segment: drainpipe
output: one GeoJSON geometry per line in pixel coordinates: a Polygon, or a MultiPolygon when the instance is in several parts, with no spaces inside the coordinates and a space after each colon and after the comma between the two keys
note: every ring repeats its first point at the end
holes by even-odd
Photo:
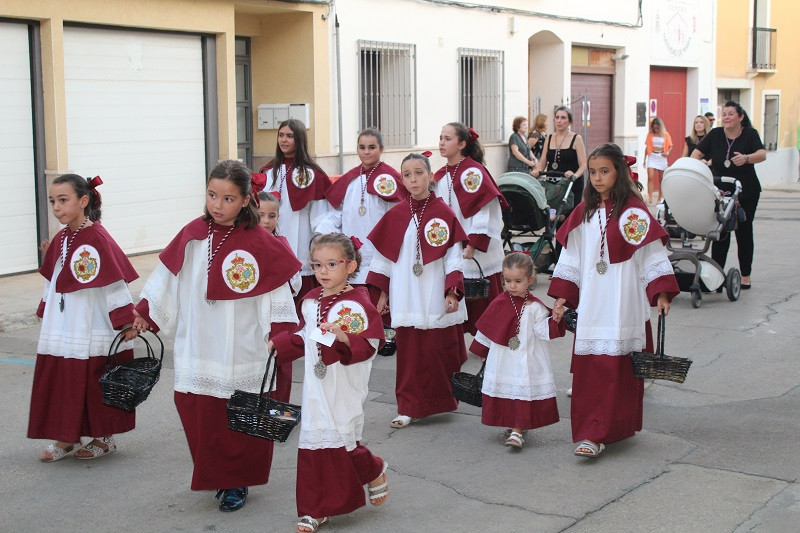
{"type": "Polygon", "coordinates": [[[344,161],[343,138],[343,120],[342,97],[341,63],[340,42],[340,30],[338,18],[338,13],[335,16],[335,37],[336,59],[337,98],[338,130],[339,141],[338,162],[338,172],[340,175],[344,173],[344,161]]]}

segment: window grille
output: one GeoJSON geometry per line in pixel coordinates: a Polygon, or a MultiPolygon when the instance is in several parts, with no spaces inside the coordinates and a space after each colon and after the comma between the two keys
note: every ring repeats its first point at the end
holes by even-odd
{"type": "Polygon", "coordinates": [[[459,84],[460,118],[463,123],[470,126],[478,132],[484,142],[500,142],[504,139],[503,116],[503,93],[504,89],[503,66],[503,51],[486,50],[459,48],[459,84]]]}
{"type": "Polygon", "coordinates": [[[400,147],[413,147],[416,143],[416,86],[415,45],[361,40],[358,43],[359,65],[359,92],[360,96],[359,115],[359,128],[376,127],[383,133],[385,146],[400,147]]]}
{"type": "Polygon", "coordinates": [[[768,151],[775,151],[778,147],[779,121],[780,108],[779,103],[779,95],[766,95],[764,102],[763,142],[768,151]]]}

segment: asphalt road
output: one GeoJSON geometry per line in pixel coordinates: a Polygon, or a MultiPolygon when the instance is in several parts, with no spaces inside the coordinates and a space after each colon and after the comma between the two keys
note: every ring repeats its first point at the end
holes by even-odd
{"type": "MultiPolygon", "coordinates": [[[[667,354],[694,358],[686,383],[656,382],[645,394],[644,430],[632,439],[609,446],[598,461],[575,457],[570,434],[568,386],[571,335],[551,343],[562,422],[530,432],[524,449],[517,451],[504,447],[497,428],[482,426],[478,409],[463,405],[456,413],[436,416],[401,430],[391,430],[387,423],[395,414],[394,357],[377,359],[372,375],[364,442],[389,462],[390,497],[385,505],[334,518],[323,531],[355,532],[492,531],[781,532],[800,530],[800,462],[797,451],[800,434],[799,270],[800,192],[764,192],[757,214],[753,288],[734,303],[717,294],[706,295],[699,309],[692,309],[687,293],[676,298],[668,319],[667,354]]],[[[0,531],[294,531],[296,513],[294,500],[297,432],[286,443],[276,445],[270,484],[253,488],[246,507],[235,513],[219,513],[212,492],[190,492],[191,459],[172,399],[171,340],[160,383],[138,411],[137,430],[118,436],[119,452],[95,461],[66,460],[48,465],[35,459],[45,442],[25,438],[38,325],[32,315],[41,294],[41,279],[32,274],[0,278],[0,489],[0,531]]],[[[138,271],[145,277],[157,259],[152,255],[133,258],[138,271]]],[[[539,276],[538,296],[546,295],[547,276],[539,276]]],[[[464,367],[474,371],[480,366],[474,356],[464,367]]],[[[300,401],[300,384],[295,383],[292,400],[300,401]]],[[[296,380],[302,378],[299,362],[295,366],[296,380]]],[[[141,280],[131,287],[136,295],[141,287],[141,280]]]]}

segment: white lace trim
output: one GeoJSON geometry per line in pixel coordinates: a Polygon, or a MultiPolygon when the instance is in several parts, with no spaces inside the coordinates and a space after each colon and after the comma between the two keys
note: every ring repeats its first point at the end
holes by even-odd
{"type": "Polygon", "coordinates": [[[418,329],[441,329],[466,322],[466,306],[463,300],[459,304],[458,310],[452,313],[447,313],[432,321],[430,315],[415,313],[405,313],[392,311],[392,327],[414,327],[418,329]]]}
{"type": "Polygon", "coordinates": [[[363,424],[363,418],[352,431],[343,431],[332,428],[309,429],[301,428],[298,447],[304,449],[316,450],[317,449],[325,449],[345,447],[349,451],[355,449],[357,441],[361,439],[363,424]]]}
{"type": "Polygon", "coordinates": [[[120,280],[109,286],[106,292],[106,301],[109,312],[133,303],[132,297],[127,285],[124,281],[120,280]]]}
{"type": "Polygon", "coordinates": [[[580,281],[581,279],[580,270],[576,267],[559,262],[553,272],[553,278],[559,278],[573,283],[580,288],[580,281]]]}
{"type": "Polygon", "coordinates": [[[574,352],[577,355],[602,355],[617,356],[626,355],[633,351],[640,351],[645,345],[645,336],[639,338],[619,339],[575,339],[574,352]]]}
{"type": "Polygon", "coordinates": [[[369,272],[374,272],[372,273],[383,275],[387,277],[391,277],[391,263],[384,257],[378,253],[376,253],[371,260],[368,268],[369,272]]]}
{"type": "Polygon", "coordinates": [[[148,302],[149,313],[150,317],[165,335],[169,335],[173,333],[175,329],[177,321],[177,315],[172,312],[177,311],[177,307],[172,303],[172,296],[169,285],[170,281],[177,283],[174,275],[160,262],[145,284],[140,294],[140,298],[148,302]]]}
{"type": "MultiPolygon", "coordinates": [[[[88,359],[89,357],[106,356],[112,341],[116,335],[116,331],[106,334],[94,332],[90,337],[76,335],[66,332],[51,333],[44,330],[40,335],[36,353],[41,354],[73,359],[88,359]]],[[[133,348],[133,341],[122,342],[118,352],[133,348]]]]}
{"type": "Polygon", "coordinates": [[[236,389],[242,391],[259,393],[264,371],[244,376],[238,376],[234,378],[224,378],[187,369],[176,367],[174,386],[176,392],[186,392],[224,398],[230,398],[236,389]]]}
{"type": "Polygon", "coordinates": [[[271,308],[271,323],[298,323],[298,320],[293,301],[285,301],[281,300],[279,301],[273,300],[271,308]]]}
{"type": "Polygon", "coordinates": [[[538,321],[534,324],[534,333],[538,338],[549,341],[550,337],[549,316],[545,318],[538,321]]]}
{"type": "Polygon", "coordinates": [[[528,384],[524,385],[520,384],[500,383],[484,379],[482,389],[482,393],[497,398],[520,400],[528,401],[535,400],[540,400],[555,397],[556,393],[555,383],[551,381],[534,385],[528,384]]]}
{"type": "Polygon", "coordinates": [[[661,261],[646,266],[644,274],[641,279],[645,287],[658,278],[664,276],[673,275],[674,271],[670,261],[666,259],[662,259],[661,261]]]}

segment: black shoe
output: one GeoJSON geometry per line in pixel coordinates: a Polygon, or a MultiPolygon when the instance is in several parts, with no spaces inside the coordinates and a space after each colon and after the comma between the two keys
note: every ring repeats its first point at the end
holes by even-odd
{"type": "Polygon", "coordinates": [[[741,284],[741,289],[744,290],[749,290],[751,288],[751,284],[741,284]]]}
{"type": "Polygon", "coordinates": [[[248,488],[246,487],[240,488],[222,489],[217,492],[216,497],[217,499],[221,499],[219,506],[220,511],[229,512],[238,510],[244,506],[248,492],[248,488]]]}

